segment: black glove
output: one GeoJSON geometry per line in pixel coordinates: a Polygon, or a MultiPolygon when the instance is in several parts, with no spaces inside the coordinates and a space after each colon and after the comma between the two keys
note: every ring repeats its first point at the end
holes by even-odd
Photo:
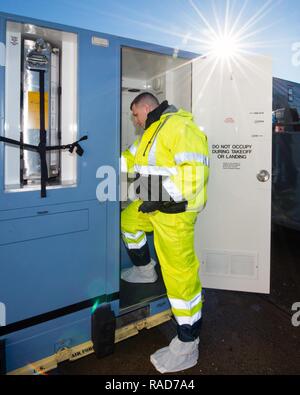
{"type": "Polygon", "coordinates": [[[171,201],[163,201],[161,202],[157,201],[151,202],[153,201],[144,201],[141,205],[138,210],[144,213],[149,213],[158,210],[164,213],[174,214],[179,213],[186,211],[187,203],[187,201],[183,201],[178,203],[176,203],[172,198],[171,201]]]}
{"type": "Polygon", "coordinates": [[[156,201],[144,201],[140,206],[138,210],[144,213],[148,213],[153,212],[157,210],[162,206],[162,202],[156,201]]]}

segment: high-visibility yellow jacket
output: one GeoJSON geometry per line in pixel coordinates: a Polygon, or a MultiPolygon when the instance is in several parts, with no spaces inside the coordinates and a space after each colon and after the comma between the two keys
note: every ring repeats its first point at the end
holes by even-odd
{"type": "Polygon", "coordinates": [[[209,173],[209,157],[207,137],[197,126],[194,122],[192,114],[182,109],[176,110],[174,106],[169,106],[166,111],[162,114],[159,120],[152,123],[144,132],[143,136],[134,142],[131,147],[122,153],[122,171],[126,171],[130,173],[136,172],[143,176],[152,175],[164,176],[163,186],[175,202],[188,201],[187,211],[201,211],[205,206],[207,199],[207,184],[209,173]]]}

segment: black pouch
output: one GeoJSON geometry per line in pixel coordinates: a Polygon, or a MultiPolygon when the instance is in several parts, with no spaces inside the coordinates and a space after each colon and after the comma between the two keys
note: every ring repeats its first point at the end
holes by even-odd
{"type": "Polygon", "coordinates": [[[161,207],[160,205],[159,211],[164,212],[162,213],[172,214],[181,213],[186,211],[187,203],[187,201],[178,202],[178,203],[174,201],[169,201],[171,202],[162,202],[161,207]]]}

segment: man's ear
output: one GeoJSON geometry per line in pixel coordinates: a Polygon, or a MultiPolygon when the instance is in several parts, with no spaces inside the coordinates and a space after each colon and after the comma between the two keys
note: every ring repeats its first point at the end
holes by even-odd
{"type": "Polygon", "coordinates": [[[150,105],[146,103],[145,104],[145,111],[147,114],[152,111],[152,109],[150,105]]]}

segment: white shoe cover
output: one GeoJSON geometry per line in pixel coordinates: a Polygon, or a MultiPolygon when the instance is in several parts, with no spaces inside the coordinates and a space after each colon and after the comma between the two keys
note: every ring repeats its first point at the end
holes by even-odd
{"type": "Polygon", "coordinates": [[[133,267],[122,270],[121,275],[121,279],[128,282],[133,283],[155,283],[158,277],[155,268],[156,263],[152,258],[150,262],[150,263],[145,266],[136,266],[134,265],[133,267]]]}
{"type": "Polygon", "coordinates": [[[199,338],[191,342],[183,342],[178,339],[177,335],[171,342],[169,346],[161,349],[156,352],[150,356],[150,360],[156,369],[161,373],[175,372],[184,370],[192,367],[196,365],[198,360],[199,353],[198,346],[199,342],[199,338]]]}

